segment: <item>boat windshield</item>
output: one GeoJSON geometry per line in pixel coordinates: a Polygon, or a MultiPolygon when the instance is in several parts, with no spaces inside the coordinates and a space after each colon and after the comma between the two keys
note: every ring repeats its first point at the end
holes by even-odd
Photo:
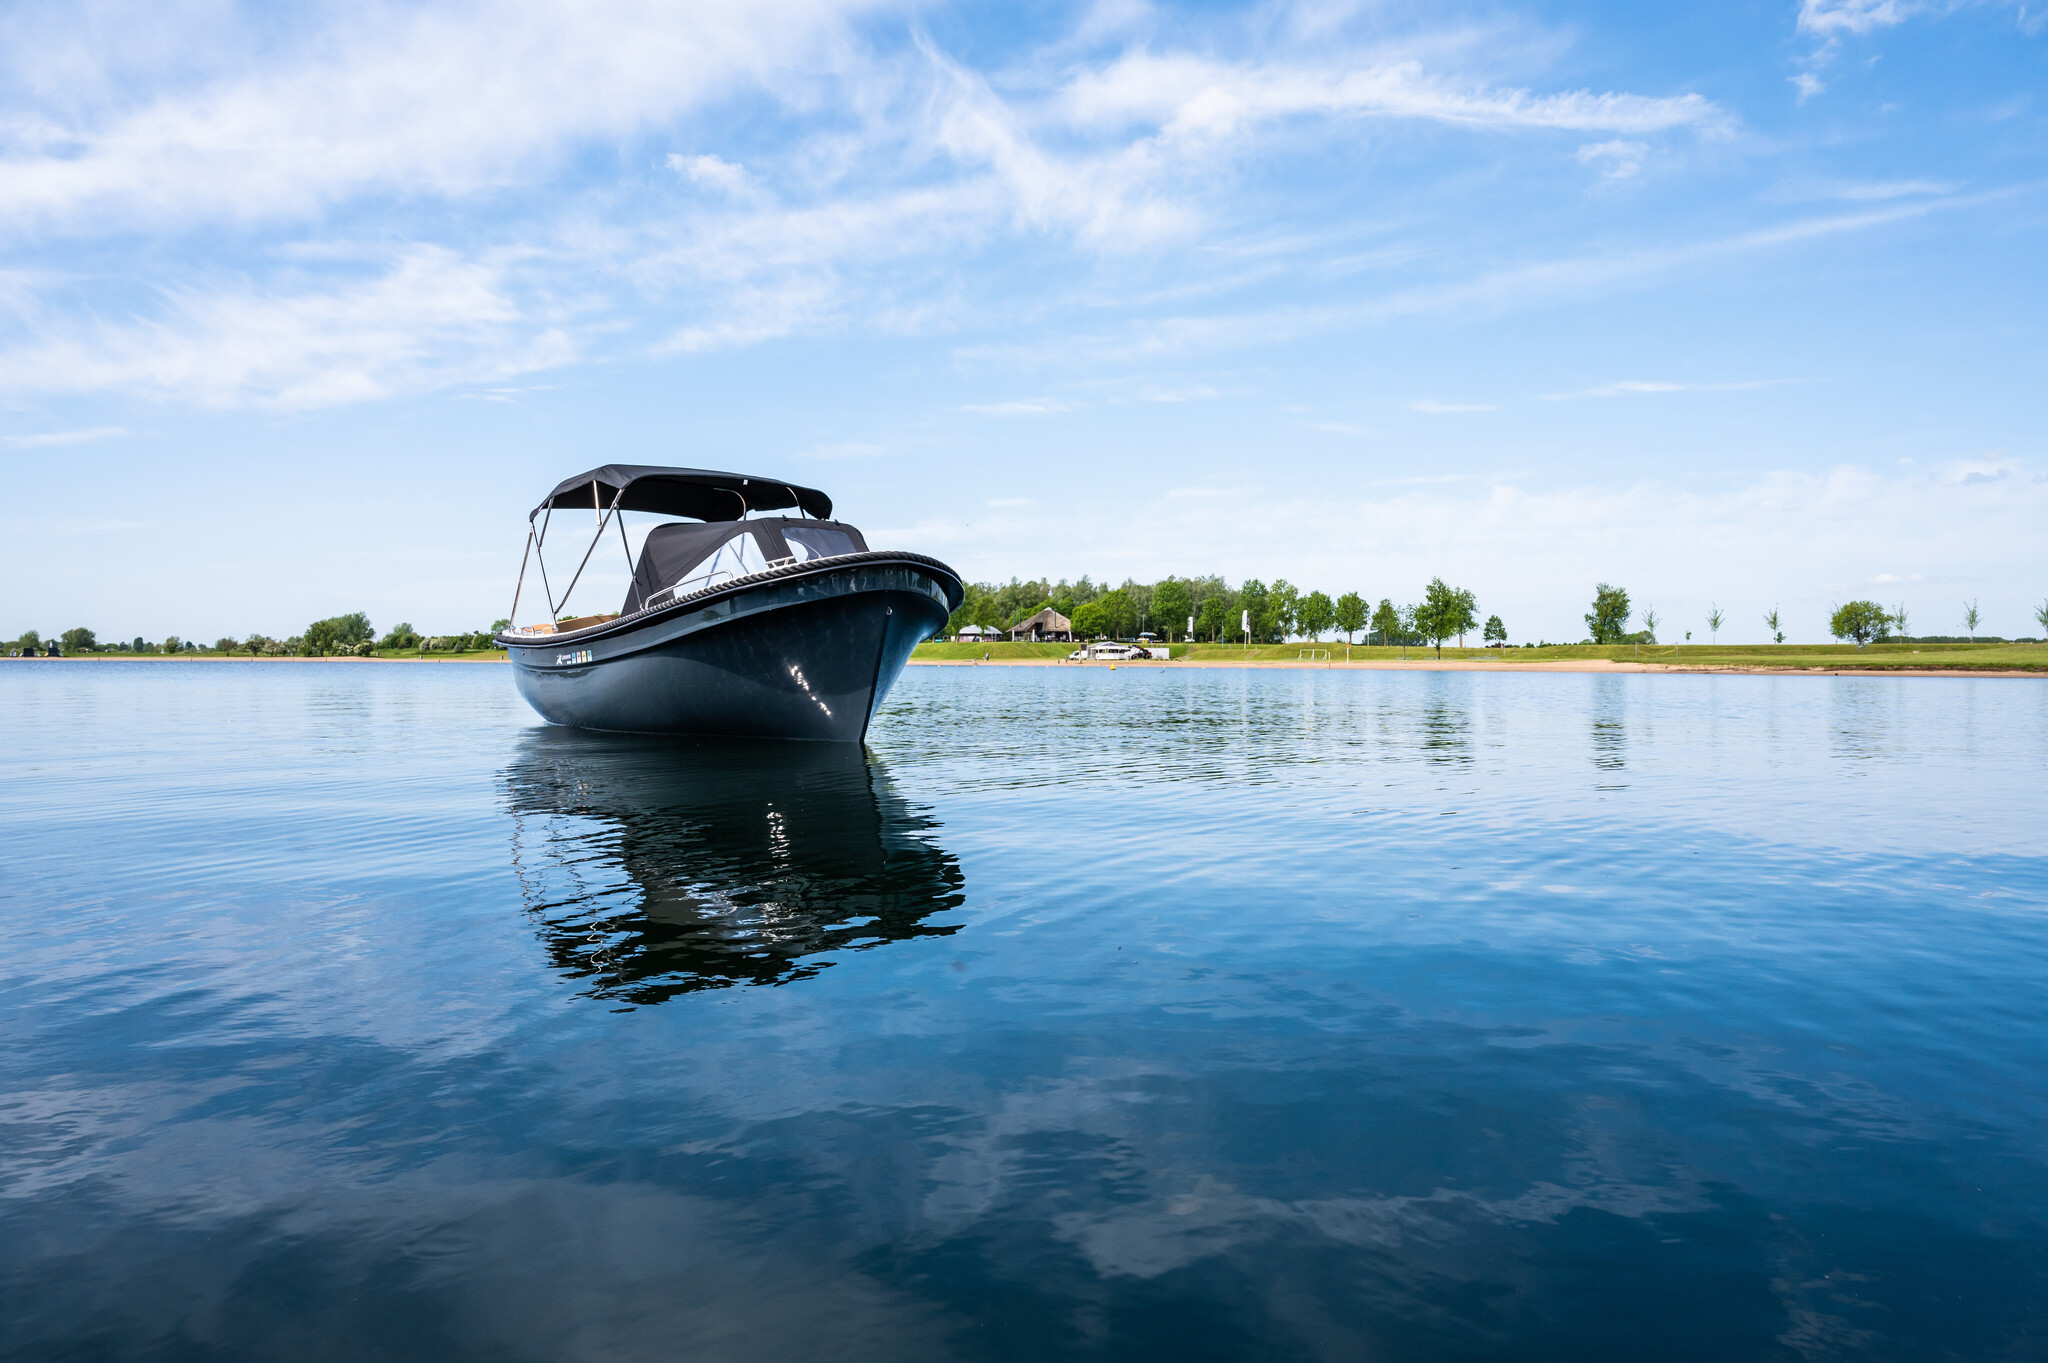
{"type": "Polygon", "coordinates": [[[790,564],[865,551],[857,529],[838,523],[798,522],[779,517],[743,523],[673,524],[654,527],[645,540],[623,611],[629,613],[732,580],[790,564]]]}
{"type": "Polygon", "coordinates": [[[782,533],[794,558],[800,562],[818,558],[859,552],[859,547],[845,530],[833,526],[784,524],[782,533]]]}

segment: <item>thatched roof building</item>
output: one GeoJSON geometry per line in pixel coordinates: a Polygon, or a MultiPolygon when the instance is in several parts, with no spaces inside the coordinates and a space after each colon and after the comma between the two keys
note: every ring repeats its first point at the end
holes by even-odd
{"type": "Polygon", "coordinates": [[[1049,640],[1071,640],[1073,636],[1071,620],[1048,606],[1027,619],[1012,627],[1009,632],[1012,639],[1049,640]]]}

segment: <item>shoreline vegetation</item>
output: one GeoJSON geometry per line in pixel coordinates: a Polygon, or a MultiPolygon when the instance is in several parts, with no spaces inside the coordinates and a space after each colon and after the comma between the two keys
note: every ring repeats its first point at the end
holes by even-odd
{"type": "MultiPolygon", "coordinates": [[[[1718,645],[1726,614],[1716,605],[1707,615],[1709,642],[1659,642],[1655,608],[1643,606],[1638,629],[1628,628],[1636,612],[1627,590],[1600,582],[1585,621],[1589,637],[1581,643],[1512,643],[1498,614],[1479,624],[1475,594],[1433,578],[1419,603],[1398,608],[1384,598],[1375,610],[1355,591],[1333,599],[1277,580],[1270,587],[1251,579],[1233,589],[1220,577],[1180,578],[1109,588],[1083,578],[1077,583],[972,584],[944,631],[1011,628],[1049,608],[1070,619],[1076,638],[1139,640],[1162,648],[1146,624],[1177,619],[1195,627],[1193,640],[1162,622],[1168,659],[1132,660],[1122,665],[1304,666],[1521,670],[1817,672],[2048,673],[2048,639],[1973,637],[1982,619],[1974,601],[1965,603],[1962,620],[1972,637],[1909,635],[1907,609],[1858,600],[1836,606],[1829,626],[1837,644],[1786,644],[1777,607],[1761,615],[1773,643],[1718,645]],[[1346,642],[1325,641],[1331,631],[1343,631],[1346,642]],[[1466,635],[1478,634],[1481,646],[1467,647],[1466,635]]],[[[217,660],[506,661],[493,637],[508,621],[468,633],[427,637],[402,622],[378,639],[365,612],[317,620],[289,639],[222,637],[210,647],[173,635],[156,644],[141,638],[102,644],[91,629],[75,628],[46,641],[33,629],[3,648],[10,658],[217,660]]],[[[957,638],[918,645],[912,664],[1068,665],[1073,642],[957,638]]],[[[2034,615],[2048,632],[2048,600],[2034,615]]]]}

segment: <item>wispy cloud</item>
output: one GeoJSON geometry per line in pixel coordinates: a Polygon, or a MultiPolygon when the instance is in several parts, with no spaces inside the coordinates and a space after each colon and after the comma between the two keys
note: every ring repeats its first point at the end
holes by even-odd
{"type": "Polygon", "coordinates": [[[1800,31],[1825,35],[1844,33],[1859,34],[1901,23],[1925,6],[1909,0],[1802,0],[1797,22],[1800,31]]]}
{"type": "Polygon", "coordinates": [[[1051,415],[1071,410],[1066,404],[1043,399],[1005,401],[986,404],[963,404],[960,410],[996,417],[1025,417],[1051,415]]]}
{"type": "Polygon", "coordinates": [[[17,448],[37,448],[76,445],[123,437],[131,434],[126,427],[112,426],[70,431],[15,435],[6,437],[6,443],[17,448]]]}
{"type": "Polygon", "coordinates": [[[1642,133],[1688,127],[1722,131],[1731,120],[1715,103],[1696,93],[1667,97],[1581,91],[1542,96],[1524,89],[1461,85],[1428,72],[1420,60],[1396,58],[1359,65],[1308,62],[1228,63],[1190,53],[1170,54],[1135,50],[1102,69],[1085,72],[1063,93],[1062,105],[1073,122],[1086,126],[1144,121],[1158,125],[1167,136],[1221,136],[1261,121],[1311,114],[1426,120],[1475,126],[1642,133]]]}
{"type": "Polygon", "coordinates": [[[1497,410],[1496,404],[1468,403],[1450,403],[1426,399],[1418,399],[1407,403],[1408,408],[1419,413],[1435,415],[1443,415],[1488,412],[1497,410]]]}
{"type": "Polygon", "coordinates": [[[508,262],[467,259],[439,248],[412,248],[377,272],[281,296],[240,283],[182,284],[162,290],[166,310],[154,318],[122,321],[81,317],[47,321],[33,338],[0,349],[0,392],[69,393],[120,391],[214,406],[319,407],[498,379],[566,363],[577,351],[567,331],[525,311],[509,292],[508,262]]]}
{"type": "Polygon", "coordinates": [[[1581,398],[1611,398],[1623,396],[1746,391],[1775,387],[1797,382],[1791,379],[1765,379],[1725,382],[1683,382],[1634,380],[1611,383],[1574,391],[1541,395],[1542,401],[1565,401],[1581,398]]]}
{"type": "Polygon", "coordinates": [[[729,194],[738,194],[750,188],[752,183],[743,165],[726,161],[715,154],[686,155],[681,153],[671,153],[666,158],[666,165],[695,184],[729,194]]]}
{"type": "Polygon", "coordinates": [[[1638,174],[1649,151],[1648,144],[1636,141],[1612,140],[1598,143],[1582,145],[1576,155],[1581,164],[1596,167],[1605,178],[1616,180],[1630,178],[1638,174]]]}

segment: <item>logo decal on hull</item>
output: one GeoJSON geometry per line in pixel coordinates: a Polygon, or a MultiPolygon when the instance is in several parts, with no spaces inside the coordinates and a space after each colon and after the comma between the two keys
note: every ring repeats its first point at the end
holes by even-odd
{"type": "Polygon", "coordinates": [[[592,652],[588,649],[581,649],[573,652],[558,654],[556,658],[556,665],[574,665],[592,662],[592,652]]]}

